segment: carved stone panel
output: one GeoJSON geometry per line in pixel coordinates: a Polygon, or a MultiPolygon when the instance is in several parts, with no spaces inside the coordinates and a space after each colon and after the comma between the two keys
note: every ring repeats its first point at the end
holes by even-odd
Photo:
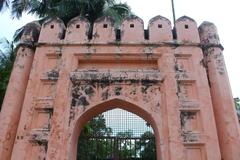
{"type": "Polygon", "coordinates": [[[188,100],[194,101],[198,99],[197,96],[197,90],[195,85],[197,85],[193,82],[180,82],[179,85],[179,91],[180,89],[179,97],[181,101],[190,101],[188,100]]]}
{"type": "Polygon", "coordinates": [[[71,107],[70,120],[74,119],[76,112],[83,112],[92,104],[106,101],[111,98],[121,96],[129,99],[137,103],[146,104],[150,104],[152,112],[159,112],[160,108],[161,100],[161,89],[160,85],[163,80],[163,76],[161,75],[159,71],[153,70],[87,70],[83,70],[71,73],[70,77],[72,82],[71,95],[71,107]]]}
{"type": "Polygon", "coordinates": [[[111,70],[106,70],[102,69],[100,70],[79,70],[75,72],[72,72],[70,75],[71,80],[73,83],[81,81],[97,81],[101,82],[104,81],[108,81],[112,82],[117,81],[153,81],[155,82],[164,80],[163,79],[163,77],[158,70],[134,70],[119,70],[115,69],[111,70]]]}
{"type": "Polygon", "coordinates": [[[202,127],[198,111],[181,111],[180,116],[181,124],[181,128],[183,140],[185,142],[198,142],[200,139],[200,134],[202,130],[202,127]]]}
{"type": "Polygon", "coordinates": [[[42,82],[41,86],[39,90],[39,94],[38,97],[41,98],[46,98],[50,99],[48,98],[53,98],[55,97],[56,85],[54,82],[48,81],[42,81],[42,82]]]}
{"type": "Polygon", "coordinates": [[[186,72],[191,72],[192,70],[192,68],[191,57],[187,56],[180,56],[176,57],[176,70],[179,72],[183,72],[181,73],[186,72]]]}

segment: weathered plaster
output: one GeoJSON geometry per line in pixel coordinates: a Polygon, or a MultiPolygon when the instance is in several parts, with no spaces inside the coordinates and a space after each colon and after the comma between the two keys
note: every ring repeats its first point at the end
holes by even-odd
{"type": "Polygon", "coordinates": [[[69,22],[66,29],[62,21],[57,18],[50,19],[42,25],[39,39],[36,43],[36,30],[26,32],[23,37],[21,47],[19,47],[17,56],[0,116],[0,160],[76,160],[77,142],[81,129],[85,123],[95,116],[110,109],[121,108],[138,115],[147,121],[153,128],[156,139],[157,160],[190,160],[194,159],[203,160],[238,160],[240,156],[240,133],[224,62],[222,50],[216,30],[212,23],[205,22],[198,30],[196,22],[192,19],[185,16],[178,19],[175,24],[177,39],[173,39],[171,24],[169,20],[161,16],[157,16],[151,19],[148,26],[149,38],[144,37],[144,24],[140,18],[133,16],[124,20],[119,31],[120,35],[116,36],[116,32],[113,21],[108,17],[101,17],[94,25],[92,39],[89,39],[89,22],[81,17],[76,17],[69,22]]]}

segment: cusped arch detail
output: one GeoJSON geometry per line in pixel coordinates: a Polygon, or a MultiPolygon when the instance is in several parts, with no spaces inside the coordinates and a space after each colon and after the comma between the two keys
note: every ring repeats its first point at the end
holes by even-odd
{"type": "Polygon", "coordinates": [[[156,121],[149,110],[141,105],[138,104],[128,99],[119,97],[115,97],[99,103],[93,105],[87,109],[81,114],[76,118],[76,120],[73,125],[74,125],[70,135],[70,143],[68,155],[68,159],[72,160],[76,160],[77,150],[77,145],[78,139],[80,135],[81,130],[85,124],[89,121],[94,117],[106,111],[118,108],[122,109],[135,114],[137,115],[149,123],[153,129],[155,137],[157,153],[157,160],[161,160],[160,136],[159,130],[160,130],[159,126],[158,126],[156,121]]]}

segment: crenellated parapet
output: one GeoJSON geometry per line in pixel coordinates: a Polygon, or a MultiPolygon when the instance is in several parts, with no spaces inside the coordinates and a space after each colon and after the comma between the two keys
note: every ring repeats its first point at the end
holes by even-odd
{"type": "Polygon", "coordinates": [[[220,49],[221,50],[223,50],[224,49],[220,42],[220,41],[218,33],[216,26],[213,23],[205,21],[199,26],[199,32],[201,43],[203,47],[203,50],[204,52],[208,49],[212,47],[216,47],[220,49]]]}
{"type": "Polygon", "coordinates": [[[31,46],[36,42],[38,41],[39,36],[41,28],[41,25],[38,23],[40,22],[34,21],[32,22],[31,22],[27,24],[23,27],[23,33],[20,40],[20,44],[25,44],[23,45],[31,46]]]}
{"type": "Polygon", "coordinates": [[[121,41],[124,43],[139,43],[144,42],[144,24],[143,20],[136,16],[132,16],[127,18],[126,18],[123,22],[121,26],[121,41]]]}
{"type": "Polygon", "coordinates": [[[64,39],[65,32],[66,28],[62,20],[58,18],[51,18],[53,19],[49,19],[43,23],[40,34],[38,43],[39,42],[42,43],[57,43],[64,39]]]}
{"type": "Polygon", "coordinates": [[[198,30],[197,23],[192,18],[185,16],[183,16],[176,20],[175,25],[176,30],[177,40],[182,43],[200,43],[200,40],[198,30]]]}
{"type": "Polygon", "coordinates": [[[74,18],[70,21],[68,22],[66,31],[65,40],[67,43],[82,42],[88,42],[88,34],[90,25],[87,19],[84,18],[79,16],[74,18]]]}
{"type": "Polygon", "coordinates": [[[128,17],[124,20],[120,26],[116,27],[114,20],[110,17],[102,17],[96,20],[92,27],[86,18],[80,17],[76,17],[69,21],[66,28],[61,19],[57,18],[48,19],[42,26],[42,27],[39,39],[39,43],[60,43],[73,44],[96,43],[100,44],[113,43],[125,43],[132,44],[155,43],[170,43],[189,44],[193,43],[199,45],[200,41],[197,23],[193,19],[186,16],[180,17],[175,23],[175,30],[177,39],[173,38],[173,28],[170,21],[166,18],[159,15],[159,16],[154,17],[149,21],[147,29],[144,29],[144,23],[142,19],[136,16],[132,16],[128,17]]]}
{"type": "Polygon", "coordinates": [[[93,31],[92,35],[89,36],[92,37],[92,42],[97,43],[110,43],[115,41],[116,39],[114,23],[114,20],[110,17],[102,17],[98,19],[95,22],[93,27],[93,31]]]}
{"type": "Polygon", "coordinates": [[[153,18],[149,21],[148,27],[149,37],[149,42],[151,43],[168,42],[172,41],[173,36],[172,35],[172,29],[171,22],[166,18],[161,16],[157,16],[153,18]]]}

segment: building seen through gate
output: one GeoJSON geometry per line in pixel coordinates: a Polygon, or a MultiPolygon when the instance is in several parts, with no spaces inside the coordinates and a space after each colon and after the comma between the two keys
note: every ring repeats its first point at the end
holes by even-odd
{"type": "Polygon", "coordinates": [[[89,27],[89,22],[81,17],[74,18],[65,26],[61,19],[53,18],[45,21],[42,26],[35,22],[28,24],[31,29],[24,32],[19,48],[0,115],[0,160],[75,160],[85,153],[78,152],[78,148],[88,149],[84,145],[92,145],[91,151],[101,151],[97,146],[102,145],[104,157],[94,157],[100,159],[114,158],[118,159],[141,158],[144,150],[142,146],[145,142],[153,142],[156,160],[240,160],[240,132],[222,52],[223,48],[220,43],[216,28],[211,22],[204,22],[198,27],[194,20],[186,16],[181,17],[175,22],[174,31],[169,20],[161,16],[156,16],[149,21],[147,30],[144,30],[144,23],[139,17],[131,16],[123,21],[119,29],[115,29],[113,20],[108,17],[102,17],[94,23],[92,38],[88,37],[89,27]],[[117,108],[130,112],[144,119],[152,128],[154,135],[154,140],[148,136],[146,140],[118,136],[116,140],[106,133],[100,138],[95,136],[84,138],[90,143],[80,143],[81,136],[88,127],[94,117],[99,117],[105,112],[117,108]],[[126,157],[122,158],[123,152],[126,157]]]}

